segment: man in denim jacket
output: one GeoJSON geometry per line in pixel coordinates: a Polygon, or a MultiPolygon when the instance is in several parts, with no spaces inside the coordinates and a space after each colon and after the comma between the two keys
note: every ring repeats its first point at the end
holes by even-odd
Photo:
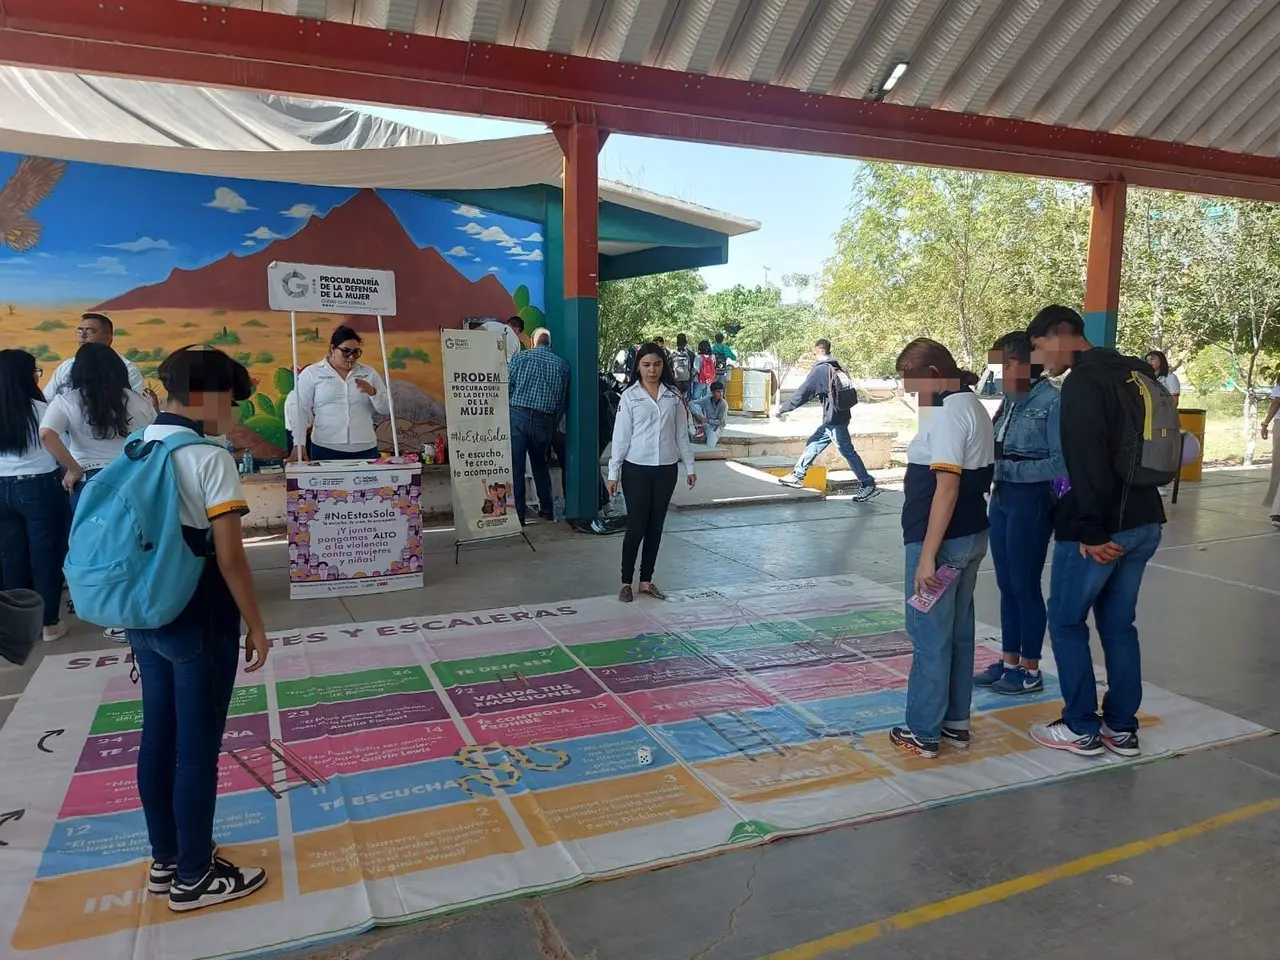
{"type": "Polygon", "coordinates": [[[1000,338],[993,346],[988,362],[1002,364],[1005,399],[995,417],[996,458],[993,491],[989,501],[990,547],[1001,597],[1002,658],[974,677],[974,684],[1010,696],[1040,692],[1044,687],[1039,664],[1048,619],[1041,583],[1049,543],[1052,537],[1053,479],[1067,474],[1060,441],[1059,390],[1031,360],[1031,342],[1025,333],[1015,331],[1000,338]]]}

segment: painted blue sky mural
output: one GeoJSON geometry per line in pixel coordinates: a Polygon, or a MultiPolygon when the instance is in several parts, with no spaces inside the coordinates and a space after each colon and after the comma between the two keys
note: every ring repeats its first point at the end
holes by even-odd
{"type": "MultiPolygon", "coordinates": [[[[60,183],[31,213],[44,230],[35,248],[19,253],[0,245],[0,298],[30,303],[72,303],[104,301],[136,287],[164,280],[175,266],[193,270],[231,254],[242,256],[263,251],[272,241],[294,235],[311,219],[352,198],[356,190],[155,172],[70,162],[60,183]]],[[[509,291],[526,284],[534,304],[543,304],[543,241],[539,225],[468,206],[404,191],[377,191],[418,247],[436,247],[469,281],[493,274],[509,291]]],[[[21,158],[0,153],[0,186],[12,176],[21,158]]]]}

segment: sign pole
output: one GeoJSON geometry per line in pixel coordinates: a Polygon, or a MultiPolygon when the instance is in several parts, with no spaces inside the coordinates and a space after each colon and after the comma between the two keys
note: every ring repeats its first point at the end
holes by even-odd
{"type": "MultiPolygon", "coordinates": [[[[295,405],[298,404],[297,392],[299,371],[297,335],[297,315],[295,310],[290,310],[291,326],[292,365],[293,383],[292,390],[295,405]]],[[[298,453],[298,463],[302,458],[302,451],[305,445],[305,434],[302,438],[294,437],[294,446],[298,453]]],[[[288,397],[282,400],[287,412],[288,397]]]]}
{"type": "Polygon", "coordinates": [[[377,325],[384,370],[384,385],[388,393],[388,409],[391,425],[394,455],[396,459],[400,457],[400,449],[398,441],[398,433],[394,408],[394,402],[389,373],[389,364],[385,340],[383,318],[380,313],[377,317],[377,325]]]}

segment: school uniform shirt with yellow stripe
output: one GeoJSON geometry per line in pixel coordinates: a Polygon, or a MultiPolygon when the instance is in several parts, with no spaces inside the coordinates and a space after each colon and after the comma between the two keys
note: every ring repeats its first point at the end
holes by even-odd
{"type": "Polygon", "coordinates": [[[908,446],[902,519],[904,543],[922,542],[925,538],[938,472],[951,473],[960,476],[960,492],[944,540],[985,531],[989,526],[986,497],[991,485],[994,471],[995,447],[992,422],[977,396],[968,388],[941,395],[941,404],[921,407],[918,433],[908,446]]]}
{"type": "MultiPolygon", "coordinates": [[[[248,514],[248,507],[235,462],[226,449],[210,444],[193,444],[172,452],[172,463],[180,491],[180,523],[184,527],[196,530],[209,530],[212,520],[231,513],[248,514]]],[[[159,422],[145,428],[145,440],[161,439],[191,429],[187,426],[162,422],[169,418],[162,414],[159,422]]]]}

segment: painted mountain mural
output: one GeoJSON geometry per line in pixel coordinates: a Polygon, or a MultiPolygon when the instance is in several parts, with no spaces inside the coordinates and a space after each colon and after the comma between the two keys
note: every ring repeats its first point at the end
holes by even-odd
{"type": "MultiPolygon", "coordinates": [[[[357,267],[394,271],[396,281],[398,316],[383,321],[387,331],[434,331],[457,328],[469,317],[508,317],[517,311],[512,296],[495,276],[488,274],[475,281],[469,280],[432,247],[419,248],[407,234],[392,209],[372,190],[363,190],[323,216],[314,216],[292,237],[276,240],[257,253],[239,256],[231,253],[212,263],[189,271],[176,267],[165,281],[136,288],[96,306],[101,311],[172,308],[185,309],[214,304],[227,311],[269,311],[266,277],[268,264],[275,261],[357,267]]],[[[371,318],[351,318],[353,327],[375,328],[376,321],[371,318]]]]}
{"type": "MultiPolygon", "coordinates": [[[[258,392],[240,409],[241,421],[232,439],[264,460],[279,455],[284,444],[283,399],[291,388],[289,317],[268,309],[266,269],[273,260],[392,270],[396,275],[398,316],[385,318],[387,357],[402,443],[413,449],[443,428],[440,330],[461,327],[467,318],[523,316],[529,329],[543,323],[544,293],[542,224],[440,197],[399,190],[364,190],[174,174],[0,153],[0,198],[13,199],[15,229],[0,233],[0,332],[7,344],[31,351],[47,373],[75,352],[78,315],[92,309],[110,314],[115,326],[115,350],[135,362],[154,388],[159,364],[172,349],[203,342],[228,352],[249,368],[258,392]]],[[[322,359],[332,329],[343,322],[368,335],[376,330],[376,319],[299,313],[299,361],[305,365],[322,359]]],[[[366,360],[381,366],[376,338],[366,339],[366,360]]],[[[389,423],[378,431],[389,450],[389,423]]]]}

